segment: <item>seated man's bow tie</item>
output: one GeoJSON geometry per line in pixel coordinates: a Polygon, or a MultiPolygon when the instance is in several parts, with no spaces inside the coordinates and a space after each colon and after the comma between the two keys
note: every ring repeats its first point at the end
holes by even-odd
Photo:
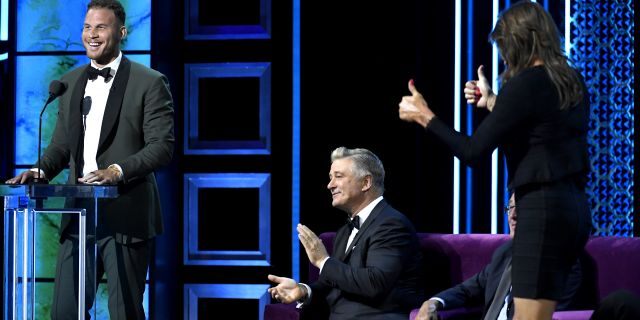
{"type": "Polygon", "coordinates": [[[360,221],[359,216],[356,215],[353,219],[347,219],[348,221],[349,229],[352,230],[355,228],[359,230],[360,225],[360,221]]]}
{"type": "Polygon", "coordinates": [[[91,66],[90,65],[87,69],[88,78],[91,80],[96,80],[98,76],[102,76],[105,80],[107,83],[112,76],[110,72],[111,68],[109,67],[99,70],[91,66]]]}

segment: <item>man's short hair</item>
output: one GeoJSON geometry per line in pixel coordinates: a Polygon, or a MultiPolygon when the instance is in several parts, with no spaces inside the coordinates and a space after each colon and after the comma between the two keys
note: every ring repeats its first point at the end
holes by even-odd
{"type": "Polygon", "coordinates": [[[363,148],[350,149],[345,147],[339,147],[334,150],[331,155],[331,160],[332,162],[338,159],[345,158],[352,158],[354,165],[354,172],[360,179],[367,175],[372,175],[372,181],[373,189],[379,192],[381,196],[384,192],[384,185],[385,171],[381,160],[372,152],[363,148]]]}
{"type": "Polygon", "coordinates": [[[108,9],[113,11],[116,17],[124,27],[126,19],[126,14],[124,9],[121,3],[117,0],[92,0],[87,6],[87,11],[91,9],[100,8],[108,9]]]}

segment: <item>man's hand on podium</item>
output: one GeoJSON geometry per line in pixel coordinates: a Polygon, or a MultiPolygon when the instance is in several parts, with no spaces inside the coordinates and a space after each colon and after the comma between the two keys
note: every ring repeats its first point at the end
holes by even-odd
{"type": "MultiPolygon", "coordinates": [[[[33,170],[26,170],[21,173],[13,178],[10,179],[4,182],[7,184],[24,184],[29,182],[35,178],[36,178],[38,174],[37,171],[33,170]]],[[[45,178],[44,172],[40,177],[45,178]]]]}
{"type": "Polygon", "coordinates": [[[94,171],[87,174],[83,177],[78,179],[78,182],[82,183],[103,185],[104,184],[116,184],[122,180],[122,173],[112,167],[106,169],[98,170],[94,171]]]}

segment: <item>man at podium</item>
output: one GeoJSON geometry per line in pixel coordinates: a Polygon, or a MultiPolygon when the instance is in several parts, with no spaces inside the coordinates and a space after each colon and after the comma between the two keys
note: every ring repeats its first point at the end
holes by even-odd
{"type": "MultiPolygon", "coordinates": [[[[116,0],[93,0],[88,5],[81,39],[91,63],[72,70],[59,79],[69,88],[60,95],[58,118],[51,142],[33,169],[25,171],[6,182],[11,184],[28,183],[40,174],[46,178],[53,178],[69,164],[70,170],[68,183],[105,184],[118,184],[119,198],[100,201],[96,234],[98,253],[96,260],[96,276],[99,280],[106,272],[108,292],[108,308],[111,319],[144,319],[143,296],[154,237],[163,231],[159,193],[153,171],[171,162],[174,145],[173,103],[167,78],[161,73],[129,60],[120,50],[120,44],[127,35],[124,7],[116,0]]],[[[77,287],[78,230],[76,221],[65,215],[62,219],[60,231],[60,248],[57,259],[52,319],[77,319],[78,302],[77,287]]],[[[95,279],[87,279],[86,311],[90,309],[95,297],[95,279]]]]}

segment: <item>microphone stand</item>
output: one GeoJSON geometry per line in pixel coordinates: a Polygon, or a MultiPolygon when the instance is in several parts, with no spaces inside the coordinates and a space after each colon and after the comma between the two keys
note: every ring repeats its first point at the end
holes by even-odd
{"type": "Polygon", "coordinates": [[[54,94],[50,94],[47,100],[40,113],[39,119],[38,142],[38,157],[37,159],[38,163],[37,170],[37,174],[32,181],[33,184],[48,184],[49,180],[46,178],[41,176],[40,160],[41,156],[41,149],[42,119],[43,115],[46,109],[50,102],[52,102],[55,98],[54,94]]]}

